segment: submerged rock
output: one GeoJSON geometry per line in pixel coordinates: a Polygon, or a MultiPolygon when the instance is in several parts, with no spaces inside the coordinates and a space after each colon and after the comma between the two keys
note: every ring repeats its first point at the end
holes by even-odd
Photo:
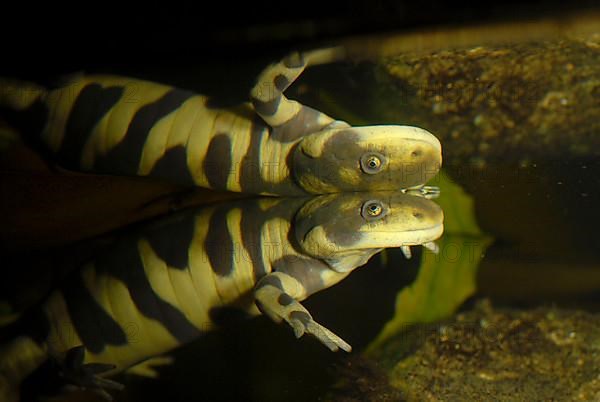
{"type": "Polygon", "coordinates": [[[600,315],[583,312],[549,308],[522,311],[494,309],[488,302],[482,302],[474,310],[459,314],[450,321],[435,327],[416,327],[403,334],[404,343],[417,345],[414,352],[407,356],[405,350],[390,371],[390,383],[410,400],[420,401],[457,400],[562,400],[583,401],[600,399],[600,315]]]}
{"type": "Polygon", "coordinates": [[[379,65],[376,75],[378,93],[374,99],[377,109],[391,119],[425,127],[438,135],[444,147],[449,165],[469,162],[476,166],[484,166],[487,161],[510,158],[524,166],[533,157],[570,156],[597,156],[600,142],[600,41],[597,35],[587,38],[540,41],[439,51],[425,54],[421,52],[407,53],[384,59],[379,65]]]}

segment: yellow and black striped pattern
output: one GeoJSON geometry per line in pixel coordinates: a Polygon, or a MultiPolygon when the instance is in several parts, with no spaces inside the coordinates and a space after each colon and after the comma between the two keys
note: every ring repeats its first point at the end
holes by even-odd
{"type": "Polygon", "coordinates": [[[284,92],[309,65],[333,61],[343,56],[339,48],[303,53],[294,53],[264,70],[250,94],[250,102],[235,108],[221,109],[212,106],[209,98],[181,89],[136,79],[112,76],[83,76],[72,79],[57,89],[49,90],[29,84],[0,79],[0,116],[19,129],[60,164],[70,169],[120,175],[136,175],[154,177],[188,185],[246,193],[294,196],[352,191],[396,190],[422,185],[436,174],[441,164],[441,147],[439,141],[425,130],[404,126],[353,127],[285,97],[284,92]]]}
{"type": "Polygon", "coordinates": [[[159,355],[195,338],[218,325],[223,312],[232,308],[252,316],[262,312],[277,322],[286,321],[298,337],[306,333],[314,336],[332,350],[350,350],[350,345],[314,320],[300,302],[310,295],[337,283],[383,248],[427,244],[440,236],[443,230],[443,213],[436,204],[425,198],[399,193],[365,193],[323,195],[315,198],[269,198],[235,201],[190,211],[162,219],[124,237],[74,274],[58,289],[52,292],[33,318],[23,320],[30,330],[4,348],[0,360],[0,391],[8,394],[6,383],[17,384],[49,356],[61,358],[70,350],[82,344],[85,349],[84,363],[106,363],[115,365],[115,370],[124,369],[152,356],[159,355]]]}

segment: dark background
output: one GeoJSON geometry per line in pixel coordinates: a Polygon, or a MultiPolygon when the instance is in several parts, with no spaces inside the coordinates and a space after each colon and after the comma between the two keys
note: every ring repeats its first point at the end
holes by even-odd
{"type": "Polygon", "coordinates": [[[129,2],[109,0],[66,3],[48,2],[5,2],[0,6],[2,47],[0,71],[6,74],[44,79],[66,72],[85,70],[121,70],[159,68],[179,68],[183,65],[206,63],[214,59],[239,60],[287,52],[291,48],[309,46],[323,42],[331,42],[346,36],[425,28],[429,26],[475,24],[508,19],[531,20],[546,15],[560,15],[568,11],[585,9],[597,5],[598,1],[567,2],[558,0],[542,1],[482,2],[429,0],[415,1],[353,0],[345,2],[287,1],[258,2],[254,1],[159,1],[129,2]]]}

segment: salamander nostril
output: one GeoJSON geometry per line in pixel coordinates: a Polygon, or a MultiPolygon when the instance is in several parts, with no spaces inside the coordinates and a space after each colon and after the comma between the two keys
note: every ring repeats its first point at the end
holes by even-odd
{"type": "Polygon", "coordinates": [[[424,215],[420,212],[413,212],[413,217],[416,217],[414,218],[421,220],[419,219],[423,219],[424,215]]]}
{"type": "Polygon", "coordinates": [[[418,157],[422,155],[422,151],[420,149],[416,149],[411,152],[411,156],[414,157],[418,157]]]}

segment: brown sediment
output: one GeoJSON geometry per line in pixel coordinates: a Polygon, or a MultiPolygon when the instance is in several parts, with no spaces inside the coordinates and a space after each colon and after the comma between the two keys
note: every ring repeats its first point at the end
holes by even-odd
{"type": "Polygon", "coordinates": [[[418,338],[419,345],[413,353],[398,360],[391,372],[391,384],[398,389],[410,400],[568,400],[572,401],[595,400],[600,397],[600,380],[597,369],[600,356],[600,315],[581,311],[544,308],[523,311],[493,309],[489,303],[484,301],[473,310],[457,315],[450,321],[425,331],[415,328],[404,335],[405,339],[418,338]]]}

